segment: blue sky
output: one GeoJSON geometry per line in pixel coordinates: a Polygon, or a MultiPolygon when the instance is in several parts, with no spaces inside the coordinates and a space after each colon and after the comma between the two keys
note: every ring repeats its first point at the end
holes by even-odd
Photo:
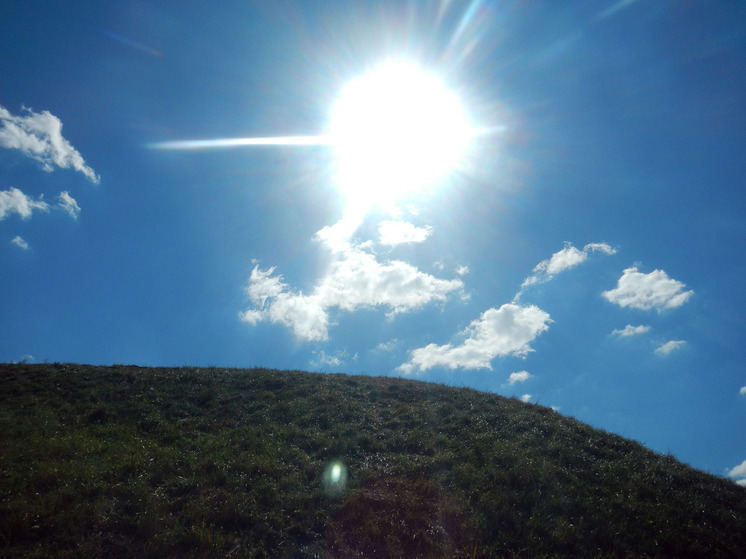
{"type": "Polygon", "coordinates": [[[431,2],[167,2],[6,2],[0,10],[0,360],[160,366],[264,367],[398,376],[475,388],[536,402],[746,485],[746,290],[746,156],[746,5],[699,1],[517,2],[440,0],[431,2]],[[434,102],[441,97],[456,101],[469,131],[455,149],[456,127],[440,138],[448,109],[434,102]],[[338,107],[354,87],[369,92],[343,122],[338,107]],[[368,144],[371,134],[343,143],[364,126],[379,127],[385,141],[368,144]],[[374,80],[393,66],[406,69],[388,83],[374,80]],[[420,130],[409,135],[394,128],[417,117],[420,130]],[[200,148],[182,142],[204,140],[200,148]]]}

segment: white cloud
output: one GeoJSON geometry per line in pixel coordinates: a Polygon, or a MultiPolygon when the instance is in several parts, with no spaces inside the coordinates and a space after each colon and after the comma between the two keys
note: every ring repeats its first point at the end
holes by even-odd
{"type": "Polygon", "coordinates": [[[561,250],[553,254],[549,259],[541,261],[533,270],[531,275],[522,282],[521,288],[549,281],[557,274],[574,267],[580,264],[586,260],[591,252],[601,252],[607,254],[615,254],[617,251],[605,243],[591,243],[586,245],[582,251],[573,246],[569,243],[565,243],[565,247],[561,250]]]}
{"type": "Polygon", "coordinates": [[[606,243],[588,243],[584,248],[584,252],[601,252],[608,255],[612,255],[616,254],[616,250],[606,243]]]}
{"type": "Polygon", "coordinates": [[[549,314],[535,306],[522,306],[512,303],[502,305],[499,309],[493,308],[487,310],[464,331],[466,338],[461,345],[455,346],[450,344],[442,345],[431,344],[411,351],[409,362],[400,365],[398,369],[406,374],[416,371],[422,372],[437,366],[442,366],[453,370],[457,368],[472,369],[491,368],[491,360],[499,356],[524,356],[531,351],[530,343],[539,335],[548,328],[548,324],[551,320],[549,314]]]}
{"type": "Polygon", "coordinates": [[[625,328],[621,330],[617,329],[613,330],[611,334],[612,335],[620,337],[628,337],[640,335],[645,333],[649,331],[652,327],[646,325],[634,326],[628,324],[625,328]]]}
{"type": "Polygon", "coordinates": [[[350,239],[360,224],[358,220],[351,218],[343,219],[332,225],[324,227],[315,233],[314,240],[321,243],[334,252],[343,252],[349,248],[351,243],[350,239]]]}
{"type": "Polygon", "coordinates": [[[11,243],[15,245],[24,250],[27,250],[29,247],[28,243],[22,238],[19,236],[15,236],[11,241],[11,243]]]}
{"type": "MultiPolygon", "coordinates": [[[[328,355],[325,351],[321,350],[312,352],[316,357],[312,360],[310,364],[312,368],[319,368],[324,366],[339,367],[348,357],[347,352],[342,350],[335,352],[334,354],[328,355]]],[[[357,354],[352,357],[353,361],[357,359],[357,354]]]]}
{"type": "MultiPolygon", "coordinates": [[[[29,219],[35,210],[48,212],[50,208],[49,204],[43,200],[43,196],[35,200],[25,194],[17,188],[12,187],[8,190],[4,191],[0,191],[0,220],[5,219],[9,214],[16,213],[23,219],[29,219]]],[[[57,198],[58,202],[56,207],[67,212],[72,217],[76,220],[81,210],[76,201],[67,191],[63,191],[57,198]]]]}
{"type": "Polygon", "coordinates": [[[626,268],[619,280],[616,288],[602,293],[605,298],[611,302],[617,304],[621,307],[630,307],[642,310],[648,310],[655,309],[659,311],[675,308],[684,304],[695,292],[691,291],[684,291],[685,284],[671,278],[662,270],[655,270],[648,274],[640,273],[636,267],[626,268]]]}
{"type": "Polygon", "coordinates": [[[92,168],[88,167],[79,152],[61,135],[62,123],[58,118],[47,111],[37,113],[25,107],[21,116],[12,115],[8,110],[0,105],[0,147],[19,150],[24,154],[41,163],[44,171],[52,171],[55,165],[62,168],[72,168],[82,173],[93,183],[99,183],[99,178],[92,168]]]}
{"type": "Polygon", "coordinates": [[[432,226],[418,227],[408,222],[402,221],[384,221],[379,224],[379,242],[384,245],[395,245],[405,243],[419,243],[425,241],[432,233],[432,226]]]}
{"type": "Polygon", "coordinates": [[[34,200],[27,196],[19,189],[12,187],[8,190],[4,191],[0,191],[0,220],[3,220],[8,214],[17,213],[23,219],[27,219],[31,217],[34,210],[45,211],[49,210],[48,204],[42,199],[34,200]]]}
{"type": "Polygon", "coordinates": [[[422,272],[404,261],[394,260],[383,263],[378,262],[374,256],[351,247],[333,266],[332,269],[315,291],[323,302],[325,307],[338,307],[349,312],[362,307],[388,306],[394,314],[418,308],[435,300],[444,301],[449,293],[463,288],[462,280],[443,280],[422,272]]]}
{"type": "Polygon", "coordinates": [[[281,276],[272,277],[276,268],[273,267],[263,271],[256,264],[250,275],[250,281],[247,290],[250,300],[261,309],[265,307],[267,300],[278,297],[287,287],[283,284],[281,276]]]}
{"type": "Polygon", "coordinates": [[[523,394],[520,399],[521,399],[522,402],[527,403],[531,400],[532,396],[531,394],[523,394]]]}
{"type": "Polygon", "coordinates": [[[258,308],[248,310],[240,314],[241,319],[253,325],[265,320],[283,325],[292,329],[297,337],[306,340],[327,340],[328,315],[317,297],[294,294],[287,291],[288,286],[282,282],[282,276],[273,276],[274,268],[262,270],[255,266],[250,275],[247,293],[251,302],[258,308]]]}
{"type": "Polygon", "coordinates": [[[383,351],[390,351],[394,349],[398,343],[398,339],[394,338],[386,342],[379,343],[376,347],[376,349],[383,351]]]}
{"type": "Polygon", "coordinates": [[[464,265],[461,265],[455,270],[456,274],[460,276],[464,276],[468,274],[470,271],[469,267],[464,265]]]}
{"type": "Polygon", "coordinates": [[[740,389],[740,394],[742,395],[746,395],[746,386],[745,386],[740,389]]]}
{"type": "Polygon", "coordinates": [[[463,283],[460,279],[444,280],[425,273],[411,265],[399,260],[379,262],[374,255],[360,249],[360,245],[352,246],[346,239],[347,231],[338,224],[331,227],[326,227],[316,234],[316,238],[332,250],[334,258],[327,272],[319,281],[309,295],[291,291],[280,275],[274,275],[274,267],[264,271],[257,266],[252,270],[247,288],[249,299],[256,308],[240,314],[241,319],[253,325],[262,320],[282,324],[292,329],[298,338],[308,341],[328,339],[328,330],[330,323],[329,310],[335,308],[341,311],[351,312],[363,308],[386,307],[389,316],[418,309],[430,303],[445,301],[451,293],[463,289],[463,283]]]}
{"type": "Polygon", "coordinates": [[[521,383],[526,381],[533,376],[526,371],[521,371],[519,372],[514,372],[510,374],[508,381],[509,384],[512,385],[520,382],[521,383]]]}
{"type": "Polygon", "coordinates": [[[330,356],[326,355],[322,350],[317,361],[322,364],[326,364],[336,366],[340,365],[342,362],[340,358],[336,356],[330,356]]]}
{"type": "Polygon", "coordinates": [[[79,214],[81,210],[76,201],[67,191],[62,191],[58,197],[58,207],[63,210],[67,212],[73,219],[77,219],[79,214]]]}
{"type": "Polygon", "coordinates": [[[661,356],[665,357],[669,355],[674,351],[684,346],[688,342],[681,340],[676,341],[672,340],[663,344],[656,349],[655,353],[661,356]]]}
{"type": "Polygon", "coordinates": [[[259,310],[250,309],[243,312],[239,312],[239,316],[241,320],[250,324],[255,325],[265,319],[265,316],[263,312],[259,310]]]}
{"type": "Polygon", "coordinates": [[[735,467],[728,472],[728,477],[746,477],[746,459],[741,464],[735,467]]]}
{"type": "Polygon", "coordinates": [[[728,472],[727,476],[733,479],[738,484],[746,487],[746,459],[741,464],[735,467],[728,472]]]}
{"type": "Polygon", "coordinates": [[[571,268],[581,263],[587,259],[588,254],[572,246],[566,246],[565,248],[553,254],[551,258],[547,261],[542,262],[538,267],[546,272],[550,276],[554,275],[571,268]]]}

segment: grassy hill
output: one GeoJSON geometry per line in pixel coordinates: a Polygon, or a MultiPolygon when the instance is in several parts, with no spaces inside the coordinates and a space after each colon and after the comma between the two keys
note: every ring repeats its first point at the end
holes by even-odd
{"type": "Polygon", "coordinates": [[[112,367],[0,364],[0,557],[377,557],[493,558],[498,557],[746,557],[746,490],[727,480],[706,474],[630,441],[593,428],[546,408],[471,390],[397,379],[266,370],[112,367]]]}

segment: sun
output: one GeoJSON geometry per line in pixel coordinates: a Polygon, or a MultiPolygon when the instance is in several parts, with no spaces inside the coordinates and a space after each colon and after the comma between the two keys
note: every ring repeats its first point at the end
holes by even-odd
{"type": "Polygon", "coordinates": [[[461,165],[474,130],[458,96],[434,75],[409,62],[391,61],[351,81],[343,90],[333,106],[329,136],[334,147],[336,181],[346,197],[349,206],[363,212],[375,205],[387,207],[421,192],[461,165]]]}
{"type": "Polygon", "coordinates": [[[452,172],[465,168],[467,149],[474,136],[484,133],[474,127],[457,94],[436,75],[411,62],[391,59],[348,83],[333,104],[326,133],[318,135],[229,138],[167,141],[148,144],[151,149],[166,150],[191,150],[259,146],[328,146],[333,152],[333,176],[344,197],[346,228],[353,230],[370,209],[377,206],[386,211],[396,212],[400,203],[409,202],[427,188],[441,184],[452,172]]]}

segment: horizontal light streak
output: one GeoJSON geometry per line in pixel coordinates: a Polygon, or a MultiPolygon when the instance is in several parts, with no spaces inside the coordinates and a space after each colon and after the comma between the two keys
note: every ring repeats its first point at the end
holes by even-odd
{"type": "MultiPolygon", "coordinates": [[[[251,138],[223,138],[192,140],[181,140],[147,143],[148,148],[156,150],[195,150],[240,147],[253,146],[328,146],[339,144],[331,135],[310,135],[304,136],[255,137],[251,138]]],[[[472,136],[479,136],[505,132],[506,127],[472,129],[472,136]]]]}
{"type": "Polygon", "coordinates": [[[250,146],[301,146],[330,145],[333,143],[330,136],[317,135],[315,136],[292,136],[270,137],[240,138],[224,138],[197,140],[184,140],[157,142],[148,144],[148,148],[159,150],[193,150],[250,146]]]}

